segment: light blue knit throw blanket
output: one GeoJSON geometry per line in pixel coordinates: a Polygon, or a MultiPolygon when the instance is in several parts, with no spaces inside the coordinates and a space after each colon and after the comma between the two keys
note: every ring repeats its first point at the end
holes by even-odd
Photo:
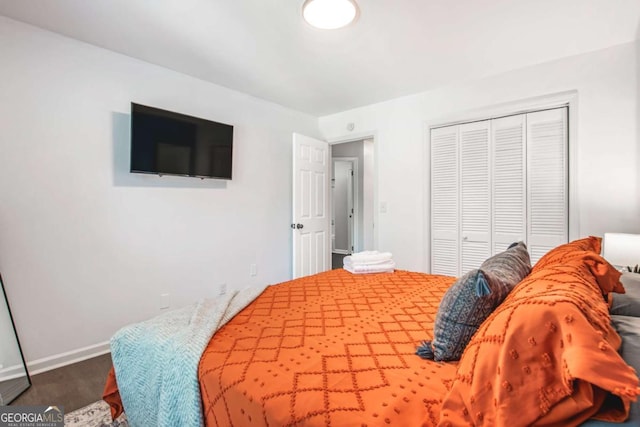
{"type": "Polygon", "coordinates": [[[200,390],[198,380],[198,367],[200,358],[213,334],[266,289],[262,287],[232,292],[215,299],[202,300],[194,305],[162,314],[147,321],[127,326],[116,333],[111,340],[111,352],[119,390],[129,425],[133,427],[157,426],[162,427],[198,427],[203,425],[200,390]]]}

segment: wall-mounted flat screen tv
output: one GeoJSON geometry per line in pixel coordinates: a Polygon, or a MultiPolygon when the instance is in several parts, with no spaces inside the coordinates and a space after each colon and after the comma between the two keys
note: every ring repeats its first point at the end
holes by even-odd
{"type": "Polygon", "coordinates": [[[177,175],[205,178],[232,179],[233,126],[138,104],[131,103],[131,172],[165,175],[177,175]]]}

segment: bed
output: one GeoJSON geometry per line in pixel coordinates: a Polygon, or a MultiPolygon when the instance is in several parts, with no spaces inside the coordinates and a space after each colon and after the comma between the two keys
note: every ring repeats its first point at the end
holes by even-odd
{"type": "MultiPolygon", "coordinates": [[[[610,272],[581,258],[568,264],[566,258],[529,275],[483,323],[458,362],[435,362],[417,357],[416,348],[421,341],[431,338],[440,301],[456,278],[397,270],[393,273],[355,275],[343,270],[335,270],[271,286],[215,333],[200,357],[197,371],[203,423],[208,426],[287,425],[323,426],[496,425],[579,425],[595,415],[594,426],[627,419],[633,399],[640,393],[637,376],[617,352],[622,340],[610,324],[609,307],[603,297],[616,286],[610,272]],[[612,288],[605,293],[600,282],[612,288]],[[567,342],[566,334],[573,334],[572,343],[567,342]]],[[[122,408],[116,382],[117,368],[106,382],[105,400],[112,405],[114,416],[122,408]]]]}

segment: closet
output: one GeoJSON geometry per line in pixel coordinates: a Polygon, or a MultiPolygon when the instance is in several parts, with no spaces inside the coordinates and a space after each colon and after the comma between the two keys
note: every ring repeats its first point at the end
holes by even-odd
{"type": "Polygon", "coordinates": [[[507,248],[511,243],[521,240],[527,244],[533,264],[550,249],[568,241],[568,146],[567,107],[557,108],[433,128],[430,132],[431,166],[431,273],[458,276],[480,265],[486,258],[507,248]]]}

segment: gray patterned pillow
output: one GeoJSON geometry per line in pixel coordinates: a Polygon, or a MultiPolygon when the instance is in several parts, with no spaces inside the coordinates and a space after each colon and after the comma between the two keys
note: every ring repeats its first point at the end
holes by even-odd
{"type": "Polygon", "coordinates": [[[468,343],[481,324],[506,297],[516,284],[529,274],[531,269],[530,258],[524,243],[519,242],[510,246],[507,250],[488,259],[481,265],[480,269],[473,270],[458,279],[447,291],[440,302],[434,326],[434,339],[423,343],[415,352],[422,358],[439,361],[459,360],[468,343]]]}
{"type": "Polygon", "coordinates": [[[612,293],[610,294],[613,299],[610,309],[610,313],[614,315],[619,315],[640,317],[640,274],[630,273],[623,273],[620,280],[624,287],[626,292],[624,294],[612,293]]]}
{"type": "Polygon", "coordinates": [[[491,288],[500,287],[506,287],[509,291],[530,273],[532,267],[529,254],[526,246],[524,242],[518,242],[509,246],[507,250],[491,257],[484,261],[480,268],[485,274],[491,284],[491,288]]]}

